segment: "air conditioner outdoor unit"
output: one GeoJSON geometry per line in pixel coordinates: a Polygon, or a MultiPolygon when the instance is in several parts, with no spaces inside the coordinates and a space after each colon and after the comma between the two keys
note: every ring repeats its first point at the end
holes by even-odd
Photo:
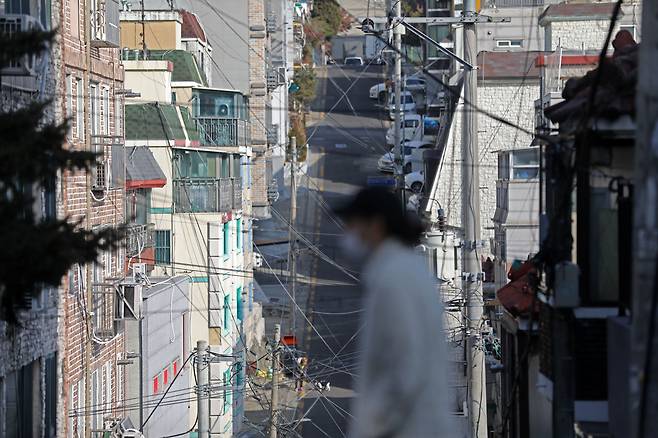
{"type": "Polygon", "coordinates": [[[142,285],[131,282],[127,282],[118,285],[115,289],[116,296],[115,303],[115,320],[132,319],[139,319],[141,315],[142,291],[142,285]]]}
{"type": "MultiPolygon", "coordinates": [[[[43,27],[36,17],[24,14],[0,14],[0,31],[7,35],[34,30],[43,30],[43,27]]],[[[38,55],[25,55],[19,60],[13,61],[3,68],[1,70],[2,75],[11,76],[36,76],[38,72],[39,67],[45,58],[38,55]]]]}
{"type": "Polygon", "coordinates": [[[132,265],[133,275],[133,281],[138,282],[139,280],[147,275],[147,265],[144,263],[135,263],[132,265]]]}

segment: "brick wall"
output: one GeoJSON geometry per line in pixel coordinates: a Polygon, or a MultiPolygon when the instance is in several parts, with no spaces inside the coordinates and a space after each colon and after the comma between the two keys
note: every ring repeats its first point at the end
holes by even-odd
{"type": "MultiPolygon", "coordinates": [[[[263,215],[264,207],[268,206],[267,197],[267,187],[269,182],[266,177],[266,162],[269,156],[269,152],[266,146],[266,105],[268,101],[266,89],[261,87],[266,83],[266,70],[265,51],[267,38],[256,38],[255,36],[265,32],[250,32],[249,44],[250,88],[251,92],[250,103],[251,134],[253,149],[252,184],[251,197],[254,208],[254,215],[259,216],[263,215]]],[[[254,26],[265,26],[265,9],[264,0],[249,0],[249,9],[248,20],[250,28],[254,26]]]]}
{"type": "MultiPolygon", "coordinates": [[[[110,363],[110,381],[106,381],[104,373],[101,379],[101,391],[109,383],[111,398],[102,406],[93,406],[92,409],[104,409],[101,415],[119,417],[123,414],[119,406],[123,403],[120,399],[125,392],[119,385],[119,380],[125,383],[125,375],[120,379],[120,369],[115,362],[124,353],[124,338],[121,332],[111,339],[91,341],[90,364],[85,363],[88,340],[93,331],[93,325],[88,316],[92,306],[88,301],[88,289],[87,272],[92,266],[75,266],[62,287],[60,333],[63,337],[60,346],[62,379],[59,415],[65,417],[60,423],[59,436],[71,436],[77,428],[76,422],[66,417],[73,406],[79,404],[84,386],[78,388],[79,381],[85,381],[85,369],[89,369],[89,376],[95,370],[101,371],[106,364],[110,363]]],[[[83,131],[76,124],[76,114],[78,110],[78,93],[84,95],[83,105],[90,105],[89,84],[84,82],[85,70],[89,71],[89,80],[98,85],[100,99],[96,102],[99,108],[100,134],[108,136],[99,147],[103,154],[103,159],[109,162],[111,158],[110,144],[123,142],[123,103],[120,98],[123,87],[123,70],[119,62],[119,49],[91,47],[91,66],[86,64],[84,37],[84,19],[76,0],[63,0],[62,21],[62,40],[63,46],[61,76],[62,95],[66,95],[67,81],[70,81],[71,98],[61,101],[62,108],[72,116],[68,147],[80,150],[90,150],[91,146],[86,140],[90,126],[89,117],[85,121],[83,131]],[[105,101],[101,90],[109,90],[109,99],[105,101]],[[77,85],[77,79],[83,79],[81,90],[77,85]],[[109,117],[109,125],[104,121],[109,117]]],[[[98,199],[88,198],[91,189],[85,172],[65,172],[62,176],[61,190],[58,197],[60,214],[74,221],[82,221],[83,227],[89,217],[89,227],[117,226],[123,222],[124,188],[110,186],[104,192],[95,194],[98,199]]],[[[123,276],[124,248],[104,254],[101,258],[103,277],[119,278],[123,276]]],[[[89,395],[86,399],[86,405],[91,406],[93,401],[89,395]]]]}
{"type": "MultiPolygon", "coordinates": [[[[511,127],[502,124],[482,114],[478,114],[479,172],[481,227],[481,239],[487,239],[494,236],[492,230],[496,201],[497,155],[494,151],[527,148],[532,140],[531,136],[511,127]]],[[[534,102],[539,96],[539,85],[537,81],[529,80],[523,85],[520,81],[514,82],[488,81],[480,82],[478,92],[478,107],[500,116],[530,131],[534,130],[534,102]]],[[[462,109],[460,105],[455,113],[450,137],[446,145],[435,197],[445,211],[449,225],[461,226],[461,169],[462,109]]]]}

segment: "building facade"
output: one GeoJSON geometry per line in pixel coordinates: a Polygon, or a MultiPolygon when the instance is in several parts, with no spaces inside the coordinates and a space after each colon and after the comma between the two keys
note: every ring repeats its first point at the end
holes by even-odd
{"type": "MultiPolygon", "coordinates": [[[[57,415],[66,406],[59,393],[61,375],[58,371],[62,364],[62,355],[58,353],[62,348],[64,338],[58,330],[63,315],[57,288],[45,288],[38,296],[25,303],[26,308],[18,313],[18,326],[0,321],[0,355],[3,359],[0,369],[0,435],[8,437],[32,436],[37,437],[51,437],[61,430],[66,419],[64,415],[57,415]]],[[[63,109],[55,91],[62,85],[61,69],[62,46],[57,44],[39,56],[33,68],[27,68],[25,64],[0,71],[2,77],[0,88],[0,110],[4,112],[17,110],[34,101],[56,100],[45,110],[45,121],[53,123],[63,120],[63,109]]],[[[0,16],[4,32],[26,31],[33,27],[48,31],[59,26],[60,16],[54,12],[63,7],[59,1],[19,4],[7,2],[0,7],[0,16]]],[[[62,182],[58,180],[53,191],[42,190],[35,207],[41,218],[54,217],[62,212],[57,207],[57,189],[62,182]]]]}

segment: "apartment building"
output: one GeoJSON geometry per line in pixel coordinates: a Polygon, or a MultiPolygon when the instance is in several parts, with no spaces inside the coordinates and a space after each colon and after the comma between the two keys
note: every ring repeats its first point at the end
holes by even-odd
{"type": "MultiPolygon", "coordinates": [[[[65,173],[62,178],[61,212],[75,221],[80,220],[89,228],[118,227],[124,223],[124,186],[114,184],[111,176],[112,160],[111,151],[113,146],[123,144],[123,70],[120,64],[118,27],[119,1],[108,0],[83,3],[65,1],[57,12],[62,14],[63,20],[60,25],[62,49],[62,84],[60,88],[67,114],[72,119],[68,146],[74,149],[90,150],[99,154],[97,163],[89,172],[65,173]]],[[[66,408],[59,413],[69,416],[63,430],[66,436],[102,436],[104,429],[123,415],[122,409],[125,390],[125,376],[120,362],[124,352],[124,336],[121,324],[114,320],[115,284],[124,277],[125,248],[120,248],[115,251],[107,252],[94,264],[74,267],[70,272],[61,295],[62,312],[60,330],[65,340],[60,351],[62,358],[62,395],[66,408]]]]}
{"type": "MultiPolygon", "coordinates": [[[[0,355],[3,359],[0,364],[0,436],[7,437],[29,436],[38,437],[50,437],[63,428],[66,417],[59,414],[67,405],[60,397],[58,378],[64,357],[60,352],[66,340],[58,331],[62,309],[56,288],[44,288],[40,294],[24,303],[26,308],[18,312],[19,325],[12,325],[0,320],[0,355]]],[[[0,88],[0,111],[15,111],[34,101],[56,100],[45,111],[44,121],[52,123],[60,121],[63,115],[62,101],[56,92],[62,85],[61,75],[62,45],[55,45],[31,62],[21,62],[0,70],[2,77],[0,88]]],[[[0,26],[5,33],[27,31],[33,28],[48,30],[58,26],[60,16],[50,12],[62,7],[59,1],[38,2],[0,2],[0,26]]],[[[51,190],[42,190],[34,207],[40,217],[53,218],[60,213],[61,201],[58,197],[58,181],[51,190]]]]}

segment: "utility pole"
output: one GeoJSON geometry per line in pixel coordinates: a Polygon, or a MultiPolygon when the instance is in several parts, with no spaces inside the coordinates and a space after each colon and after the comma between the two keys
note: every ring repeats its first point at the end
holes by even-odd
{"type": "Polygon", "coordinates": [[[658,78],[655,73],[658,59],[658,2],[644,0],[642,16],[643,33],[639,53],[639,72],[636,101],[637,105],[637,120],[635,153],[634,222],[633,264],[632,333],[631,349],[632,353],[630,394],[630,413],[632,425],[630,437],[645,438],[658,436],[658,418],[655,414],[658,407],[658,338],[656,331],[658,320],[656,309],[656,249],[658,245],[658,222],[656,218],[658,183],[658,151],[656,142],[658,113],[658,78]]]}
{"type": "Polygon", "coordinates": [[[209,381],[208,341],[198,339],[196,353],[196,364],[198,384],[197,385],[197,407],[198,429],[198,438],[209,438],[209,381]]]}
{"type": "Polygon", "coordinates": [[[296,247],[296,239],[294,227],[296,223],[297,207],[297,188],[295,170],[297,159],[297,152],[296,137],[292,136],[290,140],[291,158],[290,162],[291,176],[291,191],[290,210],[289,233],[289,258],[290,264],[289,269],[291,284],[291,294],[292,298],[291,307],[291,314],[290,333],[295,337],[296,323],[296,247]]]}
{"type": "MultiPolygon", "coordinates": [[[[477,133],[477,114],[473,106],[477,104],[477,74],[475,69],[464,68],[463,136],[462,155],[462,224],[464,232],[464,239],[462,251],[464,276],[463,291],[465,295],[467,322],[467,338],[468,400],[471,438],[487,438],[487,414],[486,377],[485,360],[480,331],[483,313],[483,301],[481,267],[477,249],[480,241],[480,209],[478,164],[479,160],[479,153],[477,133]]],[[[464,57],[466,62],[472,65],[477,65],[476,21],[468,21],[463,24],[464,39],[464,57]]],[[[476,15],[476,0],[464,0],[464,17],[473,19],[476,15]]]]}
{"type": "Polygon", "coordinates": [[[272,381],[270,415],[270,421],[269,438],[277,438],[277,422],[276,418],[278,411],[278,383],[279,361],[280,330],[280,325],[276,323],[274,334],[274,344],[272,347],[272,381]]]}
{"type": "MultiPolygon", "coordinates": [[[[401,49],[402,51],[401,37],[404,27],[400,25],[393,26],[395,56],[394,79],[395,104],[394,131],[395,150],[394,154],[395,158],[396,185],[399,191],[403,206],[406,209],[404,201],[404,180],[403,169],[404,165],[403,161],[405,156],[401,139],[401,111],[402,107],[401,102],[402,66],[402,60],[401,49]]],[[[395,2],[395,16],[397,20],[401,17],[401,0],[395,2]]]]}

